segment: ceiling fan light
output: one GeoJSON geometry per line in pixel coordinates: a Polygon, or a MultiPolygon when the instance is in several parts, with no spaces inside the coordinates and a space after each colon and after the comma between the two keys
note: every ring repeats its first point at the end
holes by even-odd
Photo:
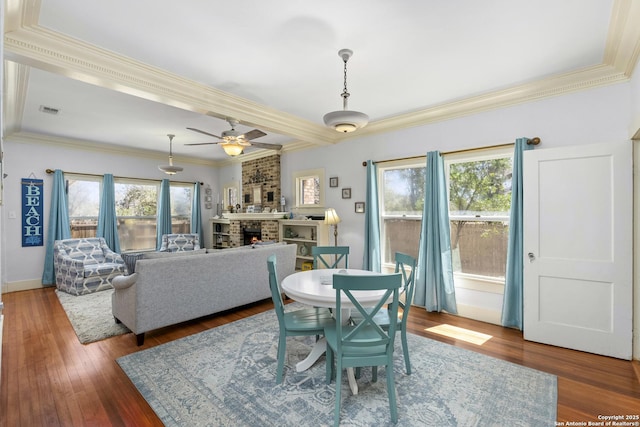
{"type": "Polygon", "coordinates": [[[220,144],[224,150],[226,154],[233,157],[242,154],[244,147],[241,145],[233,143],[222,143],[220,144]]]}
{"type": "Polygon", "coordinates": [[[365,114],[360,112],[347,110],[340,110],[325,114],[323,119],[326,126],[330,127],[339,132],[348,133],[364,127],[368,124],[369,117],[365,114]]]}

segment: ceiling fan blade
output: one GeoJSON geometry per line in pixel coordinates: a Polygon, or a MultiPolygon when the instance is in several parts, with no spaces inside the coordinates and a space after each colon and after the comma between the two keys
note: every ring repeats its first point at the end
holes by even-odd
{"type": "Polygon", "coordinates": [[[182,145],[189,146],[206,145],[213,145],[221,143],[219,142],[209,142],[207,143],[198,143],[184,144],[182,145]]]}
{"type": "Polygon", "coordinates": [[[223,139],[221,137],[198,129],[194,128],[187,127],[186,129],[203,134],[214,137],[219,139],[223,139]]]}
{"type": "Polygon", "coordinates": [[[267,134],[257,129],[255,129],[253,130],[248,132],[244,134],[244,138],[247,140],[250,140],[258,138],[266,135],[267,134]]]}
{"type": "Polygon", "coordinates": [[[268,149],[279,150],[282,148],[282,144],[272,144],[255,142],[251,141],[251,146],[258,148],[268,149]]]}

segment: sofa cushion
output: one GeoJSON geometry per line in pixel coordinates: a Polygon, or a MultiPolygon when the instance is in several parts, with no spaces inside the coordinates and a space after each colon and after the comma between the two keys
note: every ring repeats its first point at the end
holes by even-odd
{"type": "Polygon", "coordinates": [[[143,253],[142,259],[156,259],[160,258],[173,257],[188,256],[200,254],[204,254],[208,251],[204,248],[203,249],[199,249],[191,251],[179,252],[149,252],[143,253]]]}
{"type": "Polygon", "coordinates": [[[101,263],[105,261],[104,253],[100,245],[100,240],[96,238],[86,238],[82,239],[78,239],[68,240],[63,243],[63,247],[67,253],[72,259],[81,260],[86,264],[92,264],[101,263]]]}
{"type": "Polygon", "coordinates": [[[93,276],[98,276],[112,274],[110,273],[124,272],[124,265],[116,263],[104,262],[105,263],[85,265],[85,263],[83,274],[85,278],[93,276]]]}
{"type": "Polygon", "coordinates": [[[210,253],[224,252],[227,253],[235,251],[249,250],[254,249],[265,247],[273,247],[273,245],[286,245],[286,242],[267,241],[265,242],[260,242],[252,244],[241,246],[223,249],[208,249],[207,252],[210,253]]]}

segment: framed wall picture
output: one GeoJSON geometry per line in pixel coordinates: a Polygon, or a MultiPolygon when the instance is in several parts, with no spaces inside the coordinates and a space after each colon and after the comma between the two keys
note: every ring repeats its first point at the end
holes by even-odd
{"type": "Polygon", "coordinates": [[[365,202],[355,202],[355,212],[358,213],[364,213],[365,211],[365,202]]]}
{"type": "Polygon", "coordinates": [[[342,191],[342,198],[345,199],[350,199],[351,197],[351,188],[343,188],[342,191]]]}
{"type": "Polygon", "coordinates": [[[338,187],[338,181],[339,183],[338,177],[331,177],[329,181],[330,188],[331,187],[338,187]]]}

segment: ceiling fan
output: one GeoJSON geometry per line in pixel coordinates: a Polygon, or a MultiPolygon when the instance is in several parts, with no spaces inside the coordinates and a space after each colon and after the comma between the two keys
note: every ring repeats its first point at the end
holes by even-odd
{"type": "Polygon", "coordinates": [[[222,136],[218,136],[205,131],[194,128],[187,127],[187,129],[199,133],[217,138],[221,140],[217,142],[198,143],[186,144],[184,145],[203,145],[220,144],[225,151],[230,156],[236,156],[242,154],[245,148],[252,146],[258,148],[280,150],[283,146],[279,144],[270,144],[254,142],[252,140],[266,135],[267,134],[257,129],[244,133],[235,130],[235,126],[239,124],[239,120],[227,118],[227,122],[231,125],[231,130],[222,132],[222,136]]]}

